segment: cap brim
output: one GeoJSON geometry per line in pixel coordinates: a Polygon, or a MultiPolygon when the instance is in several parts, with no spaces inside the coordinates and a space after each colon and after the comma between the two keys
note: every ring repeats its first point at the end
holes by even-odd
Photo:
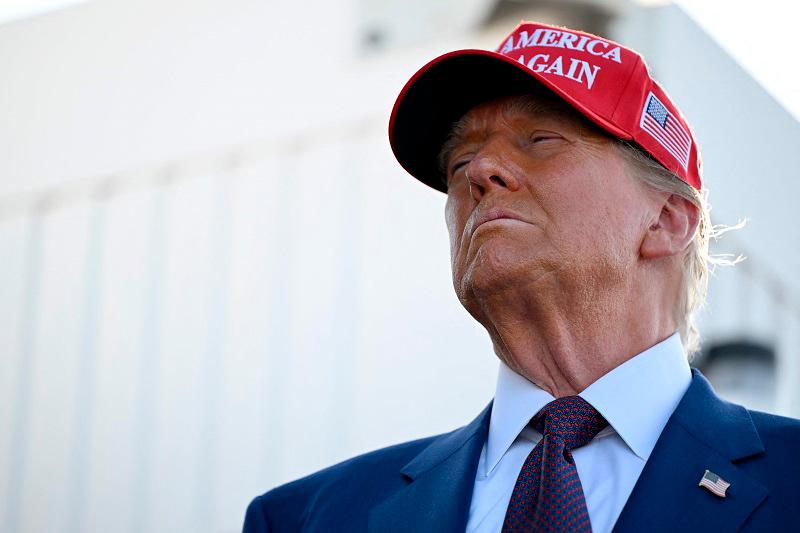
{"type": "Polygon", "coordinates": [[[466,49],[448,53],[434,59],[420,69],[406,84],[395,102],[389,125],[390,144],[398,161],[414,177],[433,188],[443,192],[447,190],[438,165],[438,155],[451,127],[471,108],[481,103],[512,94],[536,94],[546,90],[555,94],[601,128],[620,138],[631,139],[630,134],[621,130],[583,106],[541,74],[534,72],[519,62],[495,52],[473,49],[466,49]]]}

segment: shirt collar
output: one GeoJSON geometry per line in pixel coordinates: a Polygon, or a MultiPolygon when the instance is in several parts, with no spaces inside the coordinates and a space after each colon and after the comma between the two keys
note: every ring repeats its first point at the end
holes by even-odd
{"type": "MultiPolygon", "coordinates": [[[[690,384],[691,372],[677,331],[668,338],[624,362],[587,387],[579,395],[599,411],[631,450],[643,460],[647,460],[666,423],[690,384]]],[[[486,450],[486,474],[491,472],[535,414],[556,398],[512,370],[501,361],[499,368],[495,396],[493,404],[486,450]]]]}

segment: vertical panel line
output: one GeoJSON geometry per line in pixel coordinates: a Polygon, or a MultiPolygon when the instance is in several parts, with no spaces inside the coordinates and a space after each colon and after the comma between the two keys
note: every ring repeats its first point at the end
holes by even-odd
{"type": "Polygon", "coordinates": [[[151,514],[150,501],[152,477],[153,449],[155,438],[159,380],[158,371],[158,363],[162,353],[162,323],[163,307],[162,296],[166,265],[167,230],[170,188],[155,188],[150,233],[150,260],[147,287],[144,291],[143,319],[141,352],[139,359],[140,365],[135,377],[139,385],[134,435],[137,440],[135,463],[135,476],[133,480],[131,514],[129,531],[136,533],[151,530],[151,514]]]}
{"type": "Polygon", "coordinates": [[[25,267],[26,277],[23,295],[20,338],[19,366],[17,371],[16,386],[9,452],[5,525],[2,529],[8,533],[16,533],[19,529],[23,490],[24,474],[27,466],[31,410],[32,385],[37,333],[39,325],[41,277],[42,272],[43,222],[44,213],[36,212],[31,215],[27,244],[25,267]]]}
{"type": "Polygon", "coordinates": [[[79,532],[87,530],[85,523],[87,479],[90,461],[89,449],[95,411],[97,363],[97,339],[99,328],[101,297],[101,280],[103,269],[103,264],[106,206],[104,201],[94,205],[88,228],[88,243],[86,251],[84,289],[84,308],[80,352],[78,366],[74,420],[75,432],[71,459],[70,472],[67,478],[69,499],[65,531],[79,532]]]}

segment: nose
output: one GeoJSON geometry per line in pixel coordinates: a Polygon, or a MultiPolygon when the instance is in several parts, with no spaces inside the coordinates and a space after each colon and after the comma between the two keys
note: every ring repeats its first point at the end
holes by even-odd
{"type": "Polygon", "coordinates": [[[470,187],[470,191],[474,199],[479,202],[483,196],[493,191],[507,190],[514,191],[519,188],[519,181],[500,154],[483,151],[471,160],[465,171],[470,187]]]}

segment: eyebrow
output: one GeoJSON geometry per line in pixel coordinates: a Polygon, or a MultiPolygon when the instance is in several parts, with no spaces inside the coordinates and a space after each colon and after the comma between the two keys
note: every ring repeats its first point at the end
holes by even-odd
{"type": "MultiPolygon", "coordinates": [[[[500,111],[503,116],[514,113],[523,113],[533,117],[548,114],[558,117],[569,118],[577,118],[581,123],[582,128],[589,121],[565,103],[558,100],[532,95],[523,94],[512,98],[503,103],[500,111]]],[[[479,128],[478,121],[472,116],[465,114],[457,121],[453,123],[438,155],[438,164],[441,181],[447,186],[447,167],[453,151],[463,142],[467,134],[479,128]]]]}

